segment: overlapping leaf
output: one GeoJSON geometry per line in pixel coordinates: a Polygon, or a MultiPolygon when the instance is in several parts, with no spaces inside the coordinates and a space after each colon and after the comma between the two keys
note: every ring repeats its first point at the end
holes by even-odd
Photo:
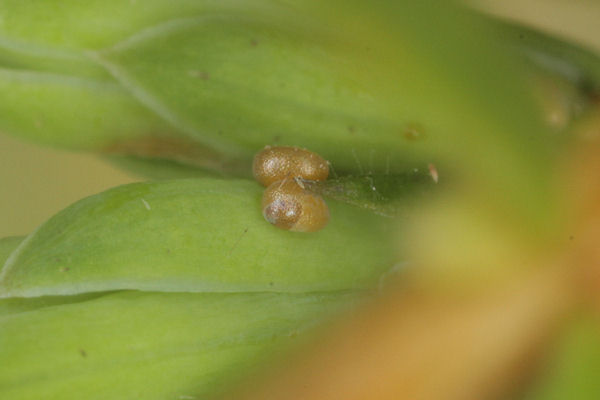
{"type": "Polygon", "coordinates": [[[0,239],[0,264],[3,266],[6,260],[23,239],[23,237],[17,236],[9,237],[0,239]]]}
{"type": "Polygon", "coordinates": [[[68,148],[103,149],[117,142],[148,136],[171,136],[174,130],[161,120],[145,109],[116,83],[52,73],[9,69],[0,69],[0,107],[2,114],[0,121],[0,129],[5,132],[16,133],[23,137],[48,144],[64,146],[68,148]]]}
{"type": "Polygon", "coordinates": [[[332,222],[322,231],[307,235],[280,230],[265,222],[260,209],[261,186],[249,181],[200,179],[126,185],[80,201],[53,217],[25,240],[6,263],[0,278],[0,297],[53,295],[124,289],[187,292],[239,292],[260,291],[295,292],[336,291],[371,287],[380,274],[393,266],[392,250],[381,228],[381,218],[350,206],[330,202],[332,222]]]}
{"type": "MultiPolygon", "coordinates": [[[[173,4],[156,0],[140,6],[134,2],[115,0],[107,2],[62,2],[58,8],[41,1],[31,3],[7,2],[1,8],[12,17],[0,28],[4,49],[73,66],[74,60],[97,72],[72,72],[105,80],[107,75],[168,126],[149,119],[146,125],[131,122],[131,115],[143,115],[119,104],[114,108],[124,113],[86,111],[86,115],[103,116],[106,121],[124,121],[121,126],[102,125],[103,141],[91,130],[91,143],[85,143],[86,133],[56,143],[91,147],[112,142],[175,131],[216,152],[216,159],[226,162],[233,158],[249,161],[253,153],[266,144],[287,144],[305,146],[329,159],[338,170],[364,172],[402,171],[418,162],[450,159],[474,179],[493,187],[503,187],[504,201],[537,204],[547,193],[547,163],[553,140],[545,135],[520,67],[480,19],[451,6],[425,3],[379,3],[366,6],[360,2],[272,1],[248,2],[178,1],[173,4]],[[31,16],[44,15],[34,30],[29,23],[31,16]]],[[[32,138],[41,135],[64,137],[64,132],[83,131],[85,121],[70,127],[67,114],[47,111],[65,121],[66,126],[46,125],[44,129],[21,129],[32,138]]],[[[15,103],[16,111],[29,109],[26,100],[15,103]]],[[[19,134],[17,123],[5,129],[19,134]]],[[[217,162],[210,168],[223,172],[217,162]]],[[[50,95],[42,103],[54,104],[50,95]]],[[[240,169],[229,172],[240,176],[240,169]]]]}
{"type": "MultiPolygon", "coordinates": [[[[37,299],[22,300],[8,307],[10,312],[0,316],[0,393],[2,397],[17,399],[56,398],[116,399],[120,398],[169,399],[185,398],[199,399],[208,392],[228,387],[234,377],[292,341],[294,337],[313,324],[317,317],[338,308],[347,297],[338,295],[298,294],[213,294],[120,292],[84,299],[73,303],[40,305],[37,299]],[[38,303],[31,309],[22,305],[32,301],[38,303]]],[[[3,299],[0,303],[0,310],[11,300],[3,299]]]]}

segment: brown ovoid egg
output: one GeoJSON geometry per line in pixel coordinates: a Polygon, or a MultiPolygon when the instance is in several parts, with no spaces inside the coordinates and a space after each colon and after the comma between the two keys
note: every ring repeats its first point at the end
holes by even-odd
{"type": "Polygon", "coordinates": [[[302,184],[299,178],[286,178],[282,180],[272,183],[264,192],[262,199],[262,209],[263,215],[267,221],[279,228],[292,231],[303,232],[313,232],[322,229],[329,222],[329,211],[325,202],[322,197],[305,189],[302,184]]]}
{"type": "Polygon", "coordinates": [[[327,179],[329,172],[329,165],[327,161],[317,154],[307,150],[295,147],[277,146],[266,146],[264,149],[255,155],[253,163],[253,172],[254,178],[264,186],[268,186],[275,182],[288,178],[300,177],[307,180],[323,180],[327,179]]]}

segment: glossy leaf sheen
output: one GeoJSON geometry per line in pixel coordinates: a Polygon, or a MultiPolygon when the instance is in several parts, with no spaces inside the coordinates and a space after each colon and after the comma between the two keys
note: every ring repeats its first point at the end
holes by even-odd
{"type": "MultiPolygon", "coordinates": [[[[161,399],[196,398],[231,383],[232,378],[291,341],[294,336],[313,324],[317,316],[338,307],[347,296],[304,294],[209,294],[120,292],[69,304],[55,305],[0,315],[0,391],[2,398],[13,399],[130,399],[134,398],[161,399]]],[[[20,299],[20,302],[39,302],[38,299],[20,299]]],[[[0,300],[0,310],[3,304],[10,300],[0,300]]]]}
{"type": "Polygon", "coordinates": [[[381,218],[354,207],[330,201],[331,221],[323,230],[310,234],[296,233],[277,229],[263,219],[260,204],[263,188],[251,181],[204,179],[141,183],[122,186],[88,198],[74,204],[52,218],[28,237],[6,263],[0,277],[0,296],[38,296],[124,289],[189,292],[237,292],[260,291],[293,292],[335,291],[370,287],[381,273],[392,267],[392,251],[383,234],[381,218]]]}

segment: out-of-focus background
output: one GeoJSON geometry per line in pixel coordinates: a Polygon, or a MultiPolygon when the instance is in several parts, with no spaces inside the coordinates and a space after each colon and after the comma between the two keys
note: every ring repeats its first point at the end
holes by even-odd
{"type": "MultiPolygon", "coordinates": [[[[140,177],[123,172],[97,156],[39,147],[33,144],[14,139],[0,132],[0,237],[27,234],[59,210],[79,199],[114,186],[140,180],[140,177]]],[[[600,25],[597,20],[600,13],[600,2],[592,0],[531,0],[527,1],[517,0],[471,0],[471,4],[497,15],[511,18],[575,41],[600,52],[600,25]]]]}

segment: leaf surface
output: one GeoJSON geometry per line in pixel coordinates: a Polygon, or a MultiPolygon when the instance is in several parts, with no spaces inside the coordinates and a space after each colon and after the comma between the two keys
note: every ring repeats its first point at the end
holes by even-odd
{"type": "Polygon", "coordinates": [[[10,255],[17,247],[22,241],[24,237],[20,236],[13,236],[0,239],[0,265],[3,265],[10,255]]]}
{"type": "MultiPolygon", "coordinates": [[[[348,296],[307,294],[210,294],[119,292],[69,304],[52,305],[24,312],[0,315],[0,391],[3,397],[15,399],[59,398],[64,399],[101,399],[134,398],[157,399],[198,398],[231,383],[234,377],[292,342],[294,337],[314,324],[318,317],[339,307],[348,296]]],[[[0,300],[0,308],[8,300],[0,300]]],[[[37,302],[38,299],[20,300],[37,302]]]]}
{"type": "Polygon", "coordinates": [[[117,141],[131,140],[143,136],[168,136],[173,134],[174,129],[147,110],[118,85],[113,82],[53,73],[0,68],[0,107],[2,114],[0,121],[0,130],[43,143],[62,146],[68,148],[103,149],[117,141]]]}
{"type": "Polygon", "coordinates": [[[251,181],[210,179],[206,178],[125,185],[77,202],[50,219],[24,241],[4,266],[0,278],[0,297],[58,295],[122,289],[187,292],[243,292],[254,291],[299,292],[334,291],[372,287],[379,275],[393,266],[393,250],[385,234],[386,220],[365,211],[329,200],[331,219],[327,228],[315,233],[306,234],[281,230],[266,222],[261,213],[260,199],[264,188],[251,181]]]}

